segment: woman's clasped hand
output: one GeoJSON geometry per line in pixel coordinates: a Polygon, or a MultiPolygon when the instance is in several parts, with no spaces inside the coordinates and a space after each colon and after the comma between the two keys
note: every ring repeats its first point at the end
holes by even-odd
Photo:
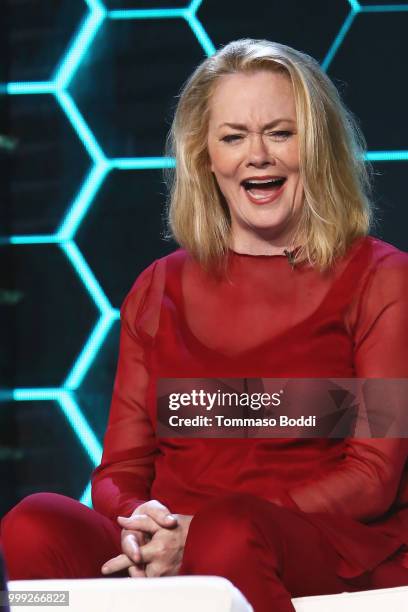
{"type": "Polygon", "coordinates": [[[150,500],[136,508],[130,517],[117,516],[118,523],[123,527],[121,534],[121,545],[122,553],[106,562],[101,568],[102,574],[109,574],[127,569],[131,577],[149,577],[172,576],[177,575],[182,562],[184,547],[192,516],[179,514],[171,514],[168,508],[156,500],[150,500]]]}

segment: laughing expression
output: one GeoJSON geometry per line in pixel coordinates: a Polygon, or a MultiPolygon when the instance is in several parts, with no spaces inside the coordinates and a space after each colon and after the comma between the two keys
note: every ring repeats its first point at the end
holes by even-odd
{"type": "Polygon", "coordinates": [[[250,74],[238,73],[220,77],[210,101],[210,116],[208,134],[208,150],[212,171],[229,208],[231,219],[231,246],[238,251],[271,253],[288,246],[299,218],[304,196],[299,167],[299,153],[295,101],[291,81],[285,74],[261,70],[250,74]]]}

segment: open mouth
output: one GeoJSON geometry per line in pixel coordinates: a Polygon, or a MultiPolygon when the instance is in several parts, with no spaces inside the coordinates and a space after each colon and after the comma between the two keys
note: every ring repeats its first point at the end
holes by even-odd
{"type": "Polygon", "coordinates": [[[257,180],[252,179],[242,181],[242,185],[247,192],[253,199],[261,201],[262,200],[269,199],[269,197],[277,193],[286,181],[286,177],[274,177],[273,179],[257,180]]]}

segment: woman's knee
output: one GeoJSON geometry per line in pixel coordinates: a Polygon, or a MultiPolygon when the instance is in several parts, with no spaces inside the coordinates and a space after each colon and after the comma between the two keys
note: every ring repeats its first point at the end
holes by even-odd
{"type": "Polygon", "coordinates": [[[75,502],[75,500],[60,494],[47,492],[41,492],[29,495],[25,497],[10,510],[5,516],[2,522],[6,520],[16,520],[29,515],[37,515],[50,513],[55,511],[55,509],[69,501],[75,502]]]}
{"type": "Polygon", "coordinates": [[[71,577],[99,577],[102,563],[120,553],[120,527],[110,520],[72,498],[53,493],[37,493],[24,498],[4,517],[1,527],[1,536],[7,569],[11,579],[21,579],[71,577]]]}
{"type": "Polygon", "coordinates": [[[24,498],[5,515],[1,522],[1,537],[4,547],[18,545],[24,541],[26,548],[31,542],[34,546],[44,537],[49,538],[54,528],[58,527],[59,519],[67,514],[67,506],[69,507],[77,502],[65,496],[54,493],[47,493],[45,492],[32,494],[24,498]]]}
{"type": "Polygon", "coordinates": [[[2,518],[1,525],[1,531],[3,536],[10,531],[14,531],[15,528],[24,528],[27,522],[31,521],[31,522],[46,512],[49,496],[54,495],[51,493],[35,493],[24,498],[18,503],[2,518]]]}
{"type": "Polygon", "coordinates": [[[25,497],[4,516],[1,522],[1,537],[6,565],[10,579],[28,579],[36,577],[54,577],[46,573],[35,575],[37,565],[39,569],[44,565],[44,560],[50,556],[50,545],[55,534],[55,517],[51,518],[51,508],[61,506],[61,500],[62,496],[51,493],[37,493],[25,497]]]}

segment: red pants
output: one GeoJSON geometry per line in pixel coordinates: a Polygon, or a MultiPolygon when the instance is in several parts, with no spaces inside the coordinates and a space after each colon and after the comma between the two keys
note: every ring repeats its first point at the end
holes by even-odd
{"type": "MultiPolygon", "coordinates": [[[[226,577],[237,586],[252,604],[256,612],[293,612],[291,597],[333,593],[408,585],[408,570],[391,559],[352,581],[345,581],[335,574],[337,554],[320,532],[299,513],[283,508],[251,495],[237,494],[213,499],[197,512],[190,526],[180,574],[217,575],[226,577]]],[[[51,493],[38,493],[25,498],[3,518],[1,529],[2,541],[9,579],[62,578],[102,577],[100,569],[104,562],[120,553],[120,528],[116,523],[70,498],[51,493]]],[[[112,576],[127,576],[127,572],[123,571],[112,576]]]]}

